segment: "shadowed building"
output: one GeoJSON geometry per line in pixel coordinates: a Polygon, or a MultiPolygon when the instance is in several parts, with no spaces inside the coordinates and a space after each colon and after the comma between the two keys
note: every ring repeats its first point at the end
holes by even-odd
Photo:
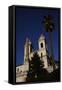
{"type": "MultiPolygon", "coordinates": [[[[48,52],[47,47],[46,40],[44,35],[42,33],[40,37],[38,40],[38,50],[33,50],[31,41],[27,38],[24,46],[24,61],[23,65],[17,66],[16,69],[16,82],[25,82],[27,77],[27,74],[29,70],[29,60],[30,62],[32,57],[33,59],[33,56],[36,52],[40,58],[41,62],[43,62],[44,66],[42,67],[45,69],[50,73],[53,72],[53,66],[50,65],[48,61],[48,54],[47,50],[48,52]]],[[[57,68],[57,67],[56,66],[56,68],[57,68]]]]}

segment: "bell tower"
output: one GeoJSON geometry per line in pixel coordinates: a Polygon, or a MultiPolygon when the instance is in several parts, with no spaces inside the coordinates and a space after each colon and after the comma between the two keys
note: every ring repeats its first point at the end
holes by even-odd
{"type": "Polygon", "coordinates": [[[32,51],[32,43],[31,42],[27,37],[26,40],[24,47],[24,64],[30,63],[29,62],[29,55],[32,51]]]}
{"type": "Polygon", "coordinates": [[[43,49],[47,49],[46,48],[45,38],[43,34],[41,34],[41,35],[38,42],[39,44],[39,50],[43,49]]]}
{"type": "Polygon", "coordinates": [[[39,55],[41,58],[41,59],[44,63],[44,68],[48,68],[47,55],[47,51],[46,44],[45,37],[42,33],[38,41],[39,49],[39,55]]]}

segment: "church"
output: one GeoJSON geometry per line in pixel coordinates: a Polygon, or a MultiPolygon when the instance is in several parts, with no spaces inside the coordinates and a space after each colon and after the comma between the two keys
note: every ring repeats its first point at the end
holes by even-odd
{"type": "MultiPolygon", "coordinates": [[[[41,62],[43,61],[44,66],[42,67],[45,69],[50,73],[53,72],[53,66],[50,65],[48,61],[48,50],[45,36],[42,34],[41,35],[38,40],[38,50],[33,50],[32,46],[32,42],[28,39],[30,38],[26,38],[26,41],[24,47],[24,63],[23,64],[16,67],[16,82],[26,82],[27,74],[29,70],[29,59],[31,62],[31,59],[36,52],[40,58],[41,62]]],[[[58,68],[57,65],[56,68],[58,68]]]]}

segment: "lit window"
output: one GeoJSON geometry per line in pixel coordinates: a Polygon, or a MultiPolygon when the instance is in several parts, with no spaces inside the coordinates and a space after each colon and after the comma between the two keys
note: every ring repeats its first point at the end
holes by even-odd
{"type": "Polygon", "coordinates": [[[33,64],[30,65],[33,66],[33,64]]]}

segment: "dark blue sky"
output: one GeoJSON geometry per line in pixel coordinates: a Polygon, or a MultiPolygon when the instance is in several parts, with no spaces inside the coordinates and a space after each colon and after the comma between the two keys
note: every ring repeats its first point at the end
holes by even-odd
{"type": "Polygon", "coordinates": [[[59,14],[59,9],[50,9],[46,8],[48,9],[43,8],[39,9],[40,8],[36,9],[38,8],[28,8],[24,7],[26,8],[20,7],[16,7],[16,65],[22,64],[24,59],[24,44],[27,36],[30,40],[31,40],[33,45],[34,49],[38,49],[38,40],[41,34],[44,33],[45,36],[47,41],[48,47],[49,47],[48,33],[45,32],[45,29],[43,23],[42,25],[43,17],[46,15],[51,15],[53,18],[54,23],[55,27],[55,30],[53,32],[53,42],[54,56],[55,60],[58,60],[58,55],[59,51],[58,44],[58,38],[59,24],[59,18],[60,20],[59,16],[60,12],[59,14]]]}

